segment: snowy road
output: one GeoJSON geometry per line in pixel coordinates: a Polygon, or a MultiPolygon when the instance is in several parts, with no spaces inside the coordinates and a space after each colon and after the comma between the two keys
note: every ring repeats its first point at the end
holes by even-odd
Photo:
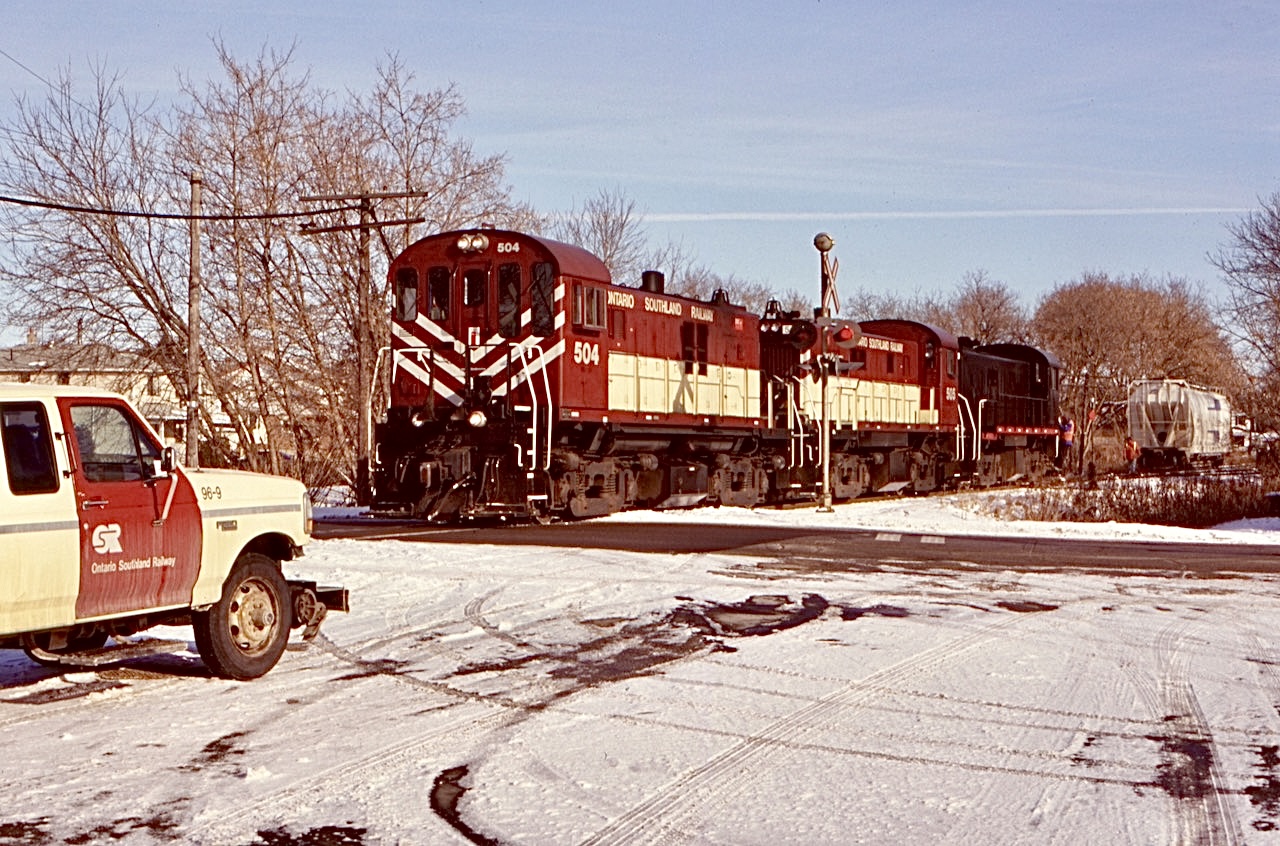
{"type": "MultiPolygon", "coordinates": [[[[1146,574],[1020,573],[1005,568],[886,566],[856,573],[798,569],[768,555],[664,554],[555,548],[332,540],[313,543],[298,571],[351,588],[354,611],[328,620],[322,641],[288,654],[269,676],[249,684],[210,679],[192,654],[154,658],[92,672],[56,673],[0,653],[0,778],[7,788],[0,816],[0,844],[85,843],[317,844],[960,843],[1280,843],[1280,574],[1195,578],[1146,574]]],[[[1199,536],[1230,543],[1232,532],[1199,536]]]]}

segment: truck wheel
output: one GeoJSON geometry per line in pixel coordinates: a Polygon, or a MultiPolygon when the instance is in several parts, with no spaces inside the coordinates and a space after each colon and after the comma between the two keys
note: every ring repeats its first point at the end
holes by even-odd
{"type": "Polygon", "coordinates": [[[276,561],[257,553],[245,553],[237,561],[227,579],[220,600],[207,611],[192,613],[192,622],[197,647],[202,660],[215,675],[236,680],[247,680],[260,677],[274,667],[287,645],[291,620],[290,591],[276,561]]]}

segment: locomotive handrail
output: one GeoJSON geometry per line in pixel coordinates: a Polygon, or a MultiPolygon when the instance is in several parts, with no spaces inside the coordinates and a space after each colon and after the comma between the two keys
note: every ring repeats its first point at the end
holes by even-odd
{"type": "Polygon", "coordinates": [[[959,403],[958,408],[962,405],[964,410],[958,416],[959,424],[956,435],[957,443],[957,451],[963,459],[963,454],[966,423],[966,416],[973,429],[973,447],[972,460],[977,460],[979,454],[980,430],[975,424],[971,406],[967,397],[957,392],[957,396],[959,403]]]}
{"type": "Polygon", "coordinates": [[[790,379],[796,383],[797,389],[795,396],[797,401],[793,401],[792,393],[788,391],[788,426],[790,433],[790,462],[792,466],[802,465],[805,460],[805,454],[814,451],[812,446],[806,448],[805,441],[805,429],[798,401],[803,384],[803,377],[794,376],[790,379]]]}
{"type": "MultiPolygon", "coordinates": [[[[530,466],[547,471],[550,467],[552,440],[552,429],[550,416],[552,401],[547,370],[546,351],[536,343],[528,347],[518,344],[514,346],[518,353],[525,382],[529,387],[531,402],[531,434],[530,466]],[[536,356],[543,358],[542,366],[537,369],[546,397],[547,420],[545,425],[546,435],[546,446],[540,463],[538,453],[539,431],[539,404],[536,387],[529,365],[536,349],[536,356]]],[[[516,454],[518,466],[524,466],[519,447],[516,454]]]]}
{"type": "Polygon", "coordinates": [[[436,351],[429,347],[419,347],[399,348],[386,346],[379,348],[371,384],[378,384],[378,372],[381,368],[384,353],[390,352],[391,363],[388,383],[386,387],[388,394],[395,381],[399,365],[398,361],[402,357],[406,358],[426,356],[427,360],[424,370],[427,377],[426,385],[427,389],[427,396],[431,396],[434,389],[435,375],[435,363],[436,351]]]}

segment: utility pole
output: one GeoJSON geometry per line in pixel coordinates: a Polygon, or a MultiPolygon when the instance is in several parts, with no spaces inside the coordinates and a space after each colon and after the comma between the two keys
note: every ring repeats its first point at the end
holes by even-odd
{"type": "Polygon", "coordinates": [[[199,469],[199,456],[200,386],[201,380],[200,327],[201,267],[200,231],[202,176],[201,172],[193,172],[190,177],[189,266],[188,296],[187,381],[188,390],[186,416],[186,447],[185,466],[191,469],[199,469]]]}
{"type": "Polygon", "coordinates": [[[357,394],[360,398],[359,417],[357,423],[357,435],[358,451],[356,469],[357,505],[369,505],[371,498],[370,475],[370,460],[372,449],[372,377],[370,361],[373,338],[369,329],[371,272],[370,245],[370,227],[372,220],[372,206],[369,197],[361,197],[360,203],[359,247],[357,281],[357,394]]]}
{"type": "Polygon", "coordinates": [[[373,199],[426,198],[430,193],[420,191],[398,192],[362,192],[355,194],[301,197],[300,202],[325,202],[358,201],[360,217],[359,224],[324,227],[303,227],[303,234],[312,235],[334,232],[358,230],[356,317],[353,338],[356,347],[357,447],[355,477],[357,505],[367,505],[371,502],[370,475],[372,440],[373,369],[375,360],[374,339],[370,324],[373,303],[370,248],[370,233],[372,229],[398,225],[409,225],[424,222],[424,218],[415,218],[375,222],[373,218],[373,199]]]}

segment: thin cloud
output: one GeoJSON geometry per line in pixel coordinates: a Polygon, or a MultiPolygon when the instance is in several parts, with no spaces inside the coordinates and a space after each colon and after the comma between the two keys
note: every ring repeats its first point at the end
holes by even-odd
{"type": "Polygon", "coordinates": [[[841,220],[963,219],[1051,218],[1056,217],[1123,217],[1177,215],[1220,215],[1249,213],[1253,209],[1224,207],[1168,207],[1161,208],[1037,209],[923,211],[796,212],[691,212],[649,213],[644,215],[646,221],[658,223],[709,222],[813,222],[841,220]]]}

